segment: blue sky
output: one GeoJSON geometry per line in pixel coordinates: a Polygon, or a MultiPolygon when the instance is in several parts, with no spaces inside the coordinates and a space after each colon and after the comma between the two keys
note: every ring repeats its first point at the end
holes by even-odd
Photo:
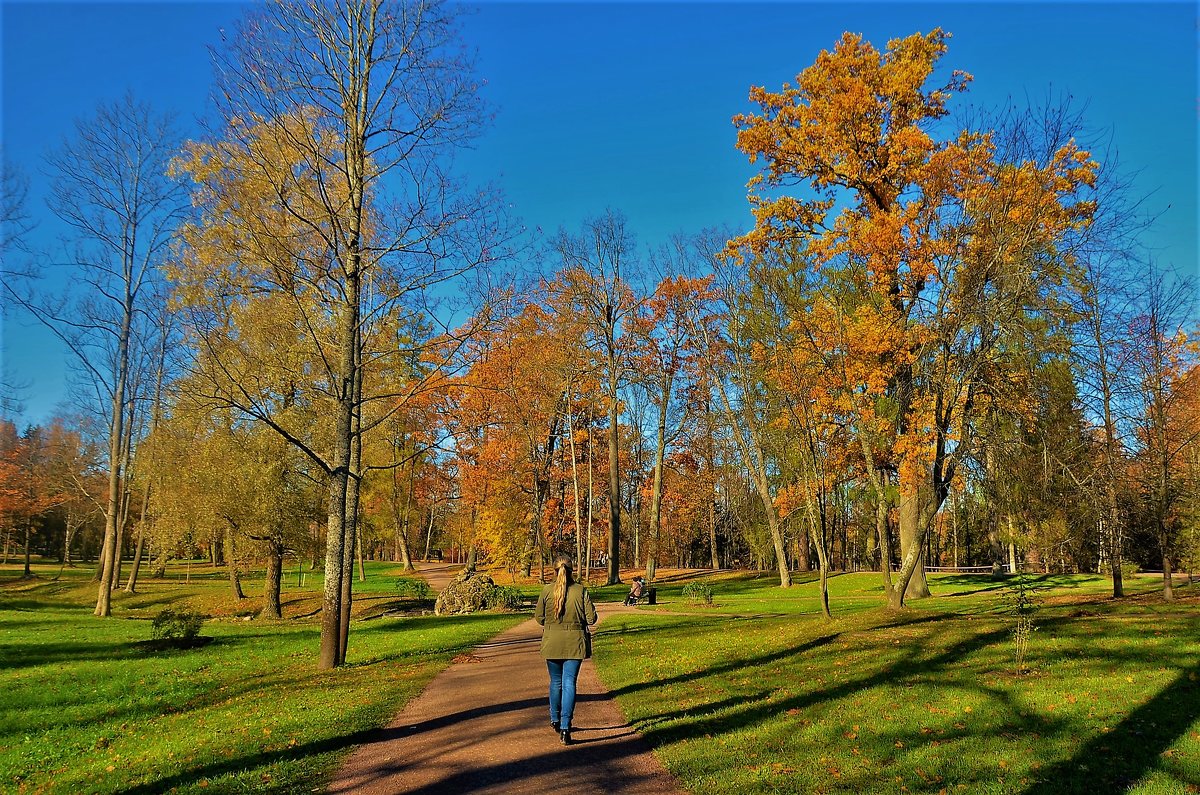
{"type": "MultiPolygon", "coordinates": [[[[1163,266],[1190,273],[1197,271],[1197,17],[1194,3],[768,3],[488,3],[477,6],[463,24],[468,44],[476,49],[486,95],[496,109],[495,121],[461,163],[472,179],[496,181],[526,226],[552,232],[613,207],[625,213],[644,244],[655,244],[671,233],[724,224],[746,226],[745,182],[754,172],[735,148],[731,115],[747,109],[747,90],[755,83],[778,89],[850,29],[882,47],[888,39],[939,26],[954,34],[943,67],[964,69],[976,77],[969,92],[954,101],[987,107],[1065,92],[1087,106],[1087,119],[1113,142],[1159,220],[1148,239],[1163,266]]],[[[0,114],[5,155],[33,175],[32,210],[46,217],[38,173],[41,155],[102,101],[116,99],[128,89],[163,110],[174,109],[187,129],[205,112],[211,74],[207,49],[238,18],[241,6],[223,3],[16,3],[0,2],[2,48],[0,114]]],[[[9,313],[0,341],[6,369],[24,383],[25,420],[43,421],[65,397],[66,356],[47,335],[9,313]]],[[[33,242],[50,246],[59,227],[45,217],[33,242]]]]}

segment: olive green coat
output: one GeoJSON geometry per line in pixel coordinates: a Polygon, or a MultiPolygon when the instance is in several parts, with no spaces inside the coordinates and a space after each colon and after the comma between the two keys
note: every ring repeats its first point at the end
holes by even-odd
{"type": "Polygon", "coordinates": [[[597,613],[586,588],[582,584],[576,583],[569,586],[563,617],[556,616],[554,606],[554,584],[544,587],[539,597],[535,612],[535,621],[544,628],[541,646],[542,658],[554,660],[591,658],[591,638],[588,626],[597,623],[597,613]]]}

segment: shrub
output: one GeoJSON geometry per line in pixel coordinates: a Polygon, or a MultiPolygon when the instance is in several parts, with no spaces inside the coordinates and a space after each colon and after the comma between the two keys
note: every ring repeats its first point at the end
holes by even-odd
{"type": "Polygon", "coordinates": [[[152,625],[152,636],[153,640],[178,641],[188,641],[193,639],[198,635],[204,620],[204,616],[186,607],[175,608],[169,607],[160,612],[154,619],[152,625]]]}
{"type": "Polygon", "coordinates": [[[1121,571],[1122,579],[1124,583],[1129,583],[1139,571],[1139,567],[1136,563],[1123,561],[1120,567],[1121,571]]]}
{"type": "Polygon", "coordinates": [[[512,610],[519,610],[522,606],[523,597],[519,589],[509,586],[496,586],[487,593],[487,604],[490,609],[502,608],[512,610]]]}
{"type": "Polygon", "coordinates": [[[1029,645],[1035,630],[1034,615],[1040,606],[1040,599],[1030,577],[1024,574],[1017,574],[1010,579],[1004,590],[1003,598],[1005,605],[1005,610],[1014,620],[1012,631],[1014,646],[1014,657],[1017,673],[1023,673],[1027,670],[1026,661],[1029,645]]]}
{"type": "Polygon", "coordinates": [[[433,591],[430,585],[423,579],[419,578],[401,577],[396,580],[394,588],[399,596],[411,598],[422,601],[430,599],[433,595],[433,591]]]}
{"type": "Polygon", "coordinates": [[[712,605],[714,592],[710,583],[706,581],[700,580],[686,584],[682,590],[682,596],[694,605],[712,605]]]}

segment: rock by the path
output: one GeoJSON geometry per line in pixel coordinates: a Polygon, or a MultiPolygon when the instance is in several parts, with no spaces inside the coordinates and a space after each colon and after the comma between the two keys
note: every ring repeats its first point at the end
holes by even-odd
{"type": "Polygon", "coordinates": [[[453,579],[439,595],[435,603],[435,615],[462,614],[471,613],[487,609],[492,605],[494,592],[498,589],[491,577],[477,572],[474,568],[468,567],[453,579]]]}

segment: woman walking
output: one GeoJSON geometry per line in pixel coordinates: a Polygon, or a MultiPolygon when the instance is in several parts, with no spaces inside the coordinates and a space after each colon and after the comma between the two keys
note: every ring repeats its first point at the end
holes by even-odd
{"type": "Polygon", "coordinates": [[[571,743],[570,731],[576,697],[576,684],[581,662],[591,656],[591,638],[588,627],[597,622],[597,613],[586,588],[574,580],[570,560],[562,556],[556,560],[556,577],[554,582],[544,587],[539,597],[534,618],[544,628],[540,651],[546,660],[550,679],[549,694],[551,727],[560,734],[561,741],[565,746],[571,743]]]}

